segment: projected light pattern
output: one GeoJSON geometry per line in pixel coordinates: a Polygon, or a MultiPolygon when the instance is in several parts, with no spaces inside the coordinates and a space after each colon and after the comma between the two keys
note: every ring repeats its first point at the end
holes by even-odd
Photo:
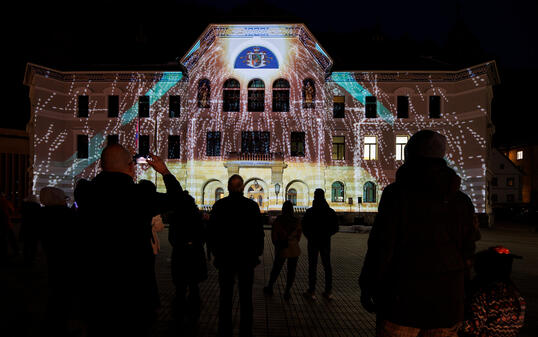
{"type": "MultiPolygon", "coordinates": [[[[60,73],[35,67],[33,71],[42,77],[35,86],[40,89],[33,99],[34,192],[47,185],[56,185],[71,193],[76,177],[91,178],[99,172],[97,162],[108,135],[118,135],[121,143],[136,153],[136,134],[150,136],[150,150],[166,158],[168,151],[168,136],[180,136],[180,159],[167,160],[170,169],[200,205],[211,205],[225,188],[229,174],[238,173],[245,177],[246,190],[256,184],[256,198],[264,211],[279,209],[289,193],[299,208],[310,206],[315,188],[324,188],[329,201],[333,184],[344,187],[344,202],[331,202],[331,206],[340,211],[358,210],[357,197],[364,197],[365,186],[375,185],[376,201],[360,205],[360,211],[376,211],[382,189],[393,181],[397,167],[403,162],[396,160],[396,137],[409,135],[426,128],[439,131],[448,138],[446,161],[462,176],[462,188],[472,199],[478,212],[485,212],[489,108],[488,95],[473,89],[491,85],[491,64],[481,65],[458,72],[407,73],[391,72],[329,72],[333,62],[303,25],[211,25],[182,60],[188,72],[188,77],[179,72],[145,73],[118,73],[99,76],[85,73],[60,73]],[[269,132],[269,153],[241,153],[243,131],[269,132]],[[230,79],[235,79],[239,84],[239,111],[223,111],[223,84],[230,79]],[[259,112],[248,111],[249,90],[261,90],[264,94],[264,110],[259,112]],[[220,132],[220,156],[208,156],[206,152],[207,132],[220,132]],[[291,156],[291,132],[304,134],[304,156],[291,156]],[[107,95],[120,95],[120,113],[118,118],[107,118],[107,95]],[[78,134],[89,135],[88,158],[77,158],[75,139],[78,134]],[[428,102],[431,95],[440,96],[442,104],[441,118],[428,118],[428,102]],[[396,96],[409,96],[409,118],[397,118],[396,96]],[[77,113],[78,95],[89,95],[89,118],[78,118],[77,113]],[[138,98],[145,95],[150,97],[150,118],[138,118],[138,98]],[[170,95],[181,96],[181,113],[179,117],[169,117],[169,99],[170,95]],[[375,139],[376,160],[364,160],[364,137],[375,139]],[[345,109],[343,118],[333,118],[333,100],[335,96],[344,96],[345,109]],[[376,96],[377,118],[365,118],[366,96],[376,96]],[[343,159],[333,159],[333,140],[343,138],[345,151],[343,159]],[[200,81],[209,82],[208,104],[198,105],[200,81]],[[289,98],[289,111],[273,111],[272,99],[289,98]],[[315,96],[304,102],[303,86],[306,82],[315,84],[315,96]],[[263,80],[264,88],[247,88],[252,79],[263,80]],[[273,88],[273,83],[280,79],[286,80],[290,87],[273,88]],[[67,83],[64,87],[50,88],[52,80],[67,83]],[[275,186],[277,182],[282,188],[277,201],[275,186]],[[351,208],[347,203],[349,197],[354,201],[351,208]]],[[[162,181],[149,170],[139,170],[140,178],[152,179],[162,189],[162,181]]]]}

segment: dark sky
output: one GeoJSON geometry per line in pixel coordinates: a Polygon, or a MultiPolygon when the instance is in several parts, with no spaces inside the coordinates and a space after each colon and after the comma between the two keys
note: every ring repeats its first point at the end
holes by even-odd
{"type": "Polygon", "coordinates": [[[510,140],[532,141],[531,121],[536,109],[535,103],[529,98],[535,96],[537,85],[527,84],[538,79],[538,55],[536,42],[538,1],[475,0],[471,1],[344,1],[340,0],[320,1],[261,1],[175,1],[153,0],[137,3],[131,1],[83,2],[73,1],[69,4],[17,2],[9,11],[4,10],[4,15],[12,20],[2,22],[4,41],[5,75],[9,81],[8,112],[0,113],[0,127],[24,128],[29,114],[27,90],[22,84],[26,62],[32,62],[60,69],[81,69],[104,64],[163,64],[183,56],[210,22],[304,22],[335,61],[334,69],[362,70],[373,69],[421,68],[431,69],[465,67],[493,59],[497,61],[502,84],[495,88],[494,120],[498,131],[497,140],[503,143],[510,140]]]}

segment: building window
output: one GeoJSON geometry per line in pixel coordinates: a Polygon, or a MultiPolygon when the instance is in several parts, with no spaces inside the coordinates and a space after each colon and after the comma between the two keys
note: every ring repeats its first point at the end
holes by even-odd
{"type": "Polygon", "coordinates": [[[221,135],[220,131],[209,131],[211,132],[207,132],[206,141],[206,156],[220,156],[221,140],[221,135]]]}
{"type": "Polygon", "coordinates": [[[521,150],[517,151],[516,155],[516,159],[518,160],[522,160],[524,158],[523,156],[523,152],[524,151],[521,150]]]}
{"type": "Polygon", "coordinates": [[[263,81],[259,79],[254,79],[249,82],[248,87],[248,100],[247,107],[249,112],[263,112],[265,109],[264,94],[265,96],[265,86],[263,81]]]}
{"type": "Polygon", "coordinates": [[[396,160],[405,160],[405,151],[404,153],[405,146],[409,138],[408,136],[396,136],[396,160]]]}
{"type": "Polygon", "coordinates": [[[238,81],[234,79],[228,79],[223,86],[223,111],[228,112],[240,112],[240,85],[238,81]]]}
{"type": "Polygon", "coordinates": [[[215,190],[215,202],[223,198],[224,196],[224,190],[220,187],[215,190]]]}
{"type": "Polygon", "coordinates": [[[115,95],[112,95],[108,96],[108,117],[111,118],[118,117],[119,113],[119,96],[115,95]]]}
{"type": "Polygon", "coordinates": [[[119,142],[119,138],[117,134],[110,134],[112,135],[107,135],[107,146],[110,145],[114,144],[118,144],[119,142]]]}
{"type": "Polygon", "coordinates": [[[241,153],[261,154],[269,154],[270,146],[270,133],[265,131],[243,131],[242,134],[241,153]]]}
{"type": "Polygon", "coordinates": [[[332,151],[332,159],[335,160],[344,160],[345,158],[345,137],[343,136],[334,136],[333,138],[332,151]]]}
{"type": "Polygon", "coordinates": [[[494,203],[498,201],[498,197],[497,194],[492,194],[491,199],[493,203],[494,201],[494,203]]]}
{"type": "Polygon", "coordinates": [[[398,96],[397,99],[397,118],[408,118],[409,116],[409,97],[407,96],[398,96]]]}
{"type": "Polygon", "coordinates": [[[512,194],[507,194],[506,197],[506,201],[509,202],[514,202],[514,195],[512,194]]]}
{"type": "Polygon", "coordinates": [[[292,132],[291,135],[291,145],[290,143],[291,156],[300,157],[304,157],[305,155],[305,133],[303,132],[292,132]]]}
{"type": "Polygon", "coordinates": [[[288,190],[287,196],[286,200],[289,200],[295,207],[297,204],[297,191],[294,189],[292,188],[288,190]]]}
{"type": "Polygon", "coordinates": [[[510,187],[514,186],[515,179],[513,177],[509,177],[508,179],[507,177],[506,184],[506,185],[510,187]]]}
{"type": "Polygon", "coordinates": [[[78,95],[78,112],[77,116],[81,118],[87,118],[89,114],[89,96],[84,95],[80,95],[79,97],[78,95]]]}
{"type": "Polygon", "coordinates": [[[375,96],[366,96],[365,101],[365,117],[368,118],[376,118],[377,116],[377,101],[375,96]]]}
{"type": "Polygon", "coordinates": [[[303,108],[307,109],[310,108],[314,108],[315,104],[314,105],[315,95],[315,85],[313,80],[311,79],[305,79],[303,82],[303,88],[302,92],[303,100],[303,108]]]}
{"type": "Polygon", "coordinates": [[[332,184],[331,191],[331,201],[334,202],[344,202],[344,186],[342,182],[337,181],[332,184]]]}
{"type": "Polygon", "coordinates": [[[210,81],[207,79],[203,79],[199,81],[197,99],[199,108],[209,108],[210,98],[210,81]]]}
{"type": "Polygon", "coordinates": [[[374,183],[369,181],[364,184],[363,197],[364,202],[367,203],[375,203],[376,201],[376,188],[374,183]]]}
{"type": "Polygon", "coordinates": [[[491,185],[495,187],[496,186],[498,186],[498,179],[497,177],[493,177],[491,181],[491,185]]]}
{"type": "Polygon", "coordinates": [[[377,140],[375,136],[368,136],[364,137],[364,159],[367,160],[375,160],[377,157],[377,140]]]}
{"type": "Polygon", "coordinates": [[[440,96],[429,96],[429,117],[432,118],[440,118],[441,112],[441,103],[440,96]]]}
{"type": "Polygon", "coordinates": [[[169,135],[168,138],[168,159],[179,159],[180,157],[180,136],[178,135],[169,135]]]}
{"type": "Polygon", "coordinates": [[[150,111],[150,103],[149,96],[139,96],[138,106],[139,112],[139,117],[145,118],[143,117],[149,117],[150,111]]]}
{"type": "Polygon", "coordinates": [[[139,135],[139,143],[138,150],[139,148],[138,154],[145,156],[149,155],[150,149],[150,139],[149,135],[139,135]]]}
{"type": "Polygon", "coordinates": [[[333,99],[333,118],[344,118],[345,114],[345,96],[334,96],[333,99]]]}
{"type": "Polygon", "coordinates": [[[89,145],[88,136],[86,135],[77,135],[77,158],[82,159],[88,158],[89,150],[89,145]]]}
{"type": "Polygon", "coordinates": [[[272,94],[273,92],[272,111],[275,112],[289,112],[289,107],[290,85],[288,81],[284,79],[277,79],[273,84],[273,89],[272,94]]]}
{"type": "Polygon", "coordinates": [[[169,117],[172,118],[176,118],[180,117],[181,109],[181,101],[180,96],[176,95],[170,95],[169,98],[169,117]]]}

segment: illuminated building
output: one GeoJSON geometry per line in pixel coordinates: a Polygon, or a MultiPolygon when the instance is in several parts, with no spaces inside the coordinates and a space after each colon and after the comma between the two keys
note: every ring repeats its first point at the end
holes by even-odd
{"type": "MultiPolygon", "coordinates": [[[[199,205],[209,205],[227,193],[226,182],[231,173],[239,173],[246,179],[245,193],[259,202],[263,211],[279,209],[284,199],[291,199],[299,208],[311,205],[315,188],[324,188],[329,203],[338,211],[358,211],[357,197],[362,197],[361,212],[375,212],[383,188],[394,180],[396,170],[403,162],[403,150],[407,137],[421,129],[434,129],[445,135],[449,143],[446,159],[462,178],[464,191],[472,198],[478,212],[486,212],[487,163],[490,155],[492,86],[499,81],[494,61],[455,71],[332,71],[333,61],[303,24],[227,25],[210,25],[181,60],[181,71],[59,71],[31,64],[27,68],[25,83],[29,86],[32,108],[30,126],[33,160],[33,189],[37,190],[46,185],[56,185],[71,194],[77,177],[94,177],[99,171],[97,163],[102,148],[109,141],[118,141],[135,152],[153,151],[168,159],[168,166],[199,205]]],[[[150,171],[141,171],[141,177],[156,181],[162,188],[162,182],[150,171]]]]}

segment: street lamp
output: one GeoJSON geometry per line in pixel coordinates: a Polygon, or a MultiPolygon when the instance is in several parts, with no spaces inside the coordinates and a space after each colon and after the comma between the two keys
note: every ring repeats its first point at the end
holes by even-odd
{"type": "Polygon", "coordinates": [[[277,199],[277,205],[278,203],[278,195],[280,191],[280,186],[277,182],[275,185],[275,191],[277,199]]]}

